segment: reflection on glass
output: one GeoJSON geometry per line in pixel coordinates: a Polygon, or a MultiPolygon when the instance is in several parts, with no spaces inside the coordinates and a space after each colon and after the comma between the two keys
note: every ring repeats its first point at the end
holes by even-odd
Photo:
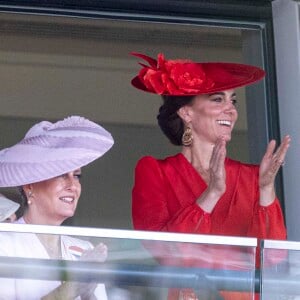
{"type": "Polygon", "coordinates": [[[61,291],[61,285],[69,287],[64,292],[63,296],[73,297],[80,289],[82,297],[92,290],[97,299],[111,299],[151,299],[166,299],[167,295],[187,291],[205,299],[221,299],[222,295],[230,292],[248,295],[245,299],[250,299],[254,295],[255,255],[256,244],[250,239],[218,237],[218,238],[203,236],[183,235],[156,233],[155,239],[150,239],[151,233],[132,231],[94,230],[86,228],[68,228],[62,226],[58,229],[52,226],[38,226],[26,225],[21,228],[18,224],[10,225],[9,233],[2,227],[0,235],[0,274],[1,292],[0,299],[52,299],[47,296],[51,290],[61,291]],[[49,253],[49,246],[45,246],[45,239],[59,240],[61,245],[55,245],[60,251],[51,249],[52,253],[49,253]],[[102,245],[101,249],[91,248],[98,244],[102,245]],[[62,233],[48,234],[52,231],[62,233]]]}
{"type": "Polygon", "coordinates": [[[277,300],[292,300],[300,299],[300,244],[299,242],[281,241],[264,241],[264,247],[262,250],[262,282],[261,299],[264,300],[268,299],[277,300]]]}

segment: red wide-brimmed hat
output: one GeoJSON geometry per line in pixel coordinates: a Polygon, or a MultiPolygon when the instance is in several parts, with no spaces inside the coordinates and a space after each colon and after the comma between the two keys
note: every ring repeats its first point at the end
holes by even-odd
{"type": "Polygon", "coordinates": [[[209,62],[197,63],[190,60],[166,60],[163,54],[158,54],[157,60],[143,54],[133,52],[132,55],[143,59],[150,65],[139,63],[142,67],[138,75],[132,79],[131,83],[135,87],[144,91],[162,95],[185,96],[214,93],[248,85],[253,83],[261,79],[265,76],[265,71],[255,66],[243,64],[220,62],[209,62]]]}

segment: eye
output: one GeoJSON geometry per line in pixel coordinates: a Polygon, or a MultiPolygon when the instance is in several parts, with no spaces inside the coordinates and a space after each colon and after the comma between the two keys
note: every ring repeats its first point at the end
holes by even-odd
{"type": "Polygon", "coordinates": [[[74,177],[79,180],[81,179],[82,175],[83,174],[78,173],[80,174],[74,174],[74,177]]]}
{"type": "Polygon", "coordinates": [[[216,97],[212,97],[211,100],[211,101],[215,102],[220,103],[223,101],[223,98],[219,96],[214,96],[216,97]]]}
{"type": "Polygon", "coordinates": [[[238,105],[237,104],[237,99],[232,99],[231,101],[234,106],[238,105]]]}

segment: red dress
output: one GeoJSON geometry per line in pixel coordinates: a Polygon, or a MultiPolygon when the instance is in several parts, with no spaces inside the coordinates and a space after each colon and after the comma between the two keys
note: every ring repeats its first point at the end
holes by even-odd
{"type": "Polygon", "coordinates": [[[259,205],[259,188],[258,184],[259,172],[259,166],[246,164],[226,158],[225,162],[226,176],[226,191],[216,205],[211,213],[204,212],[195,202],[208,186],[200,175],[181,153],[163,160],[159,160],[149,156],[143,158],[138,162],[135,172],[135,183],[132,194],[132,216],[134,228],[138,230],[164,231],[171,232],[208,234],[247,237],[255,237],[261,239],[286,239],[286,231],[283,216],[277,197],[271,205],[264,207],[259,205]]]}

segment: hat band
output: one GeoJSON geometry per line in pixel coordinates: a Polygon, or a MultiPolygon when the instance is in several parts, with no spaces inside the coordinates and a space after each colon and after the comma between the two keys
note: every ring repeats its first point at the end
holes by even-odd
{"type": "Polygon", "coordinates": [[[81,138],[77,140],[73,140],[75,139],[71,137],[63,137],[47,136],[45,137],[39,136],[36,137],[28,138],[22,140],[19,144],[28,145],[34,145],[43,147],[48,148],[82,148],[92,150],[96,150],[103,149],[103,143],[107,142],[107,144],[111,144],[110,140],[105,141],[105,139],[101,140],[97,140],[87,137],[79,137],[81,138]]]}

